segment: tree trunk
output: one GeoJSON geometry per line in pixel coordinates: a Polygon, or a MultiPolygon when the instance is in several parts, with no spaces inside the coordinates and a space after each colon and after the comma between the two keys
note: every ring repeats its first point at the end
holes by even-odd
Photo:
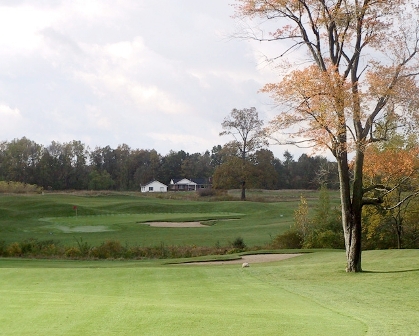
{"type": "MultiPolygon", "coordinates": [[[[362,272],[361,263],[361,230],[362,194],[362,178],[359,182],[359,174],[356,173],[356,167],[354,173],[354,180],[352,190],[350,184],[351,179],[350,178],[348,162],[346,153],[341,153],[341,156],[337,158],[338,164],[340,184],[341,207],[342,213],[342,223],[344,234],[347,264],[346,269],[347,272],[362,272]],[[351,191],[354,193],[351,199],[351,191]]],[[[363,157],[360,158],[356,157],[355,161],[362,164],[363,157]]]]}
{"type": "Polygon", "coordinates": [[[245,193],[245,181],[242,181],[241,184],[241,199],[243,202],[246,198],[245,193]]]}
{"type": "Polygon", "coordinates": [[[361,261],[361,255],[362,251],[361,246],[361,220],[354,220],[356,216],[352,216],[351,220],[346,223],[346,227],[344,230],[345,242],[347,263],[346,268],[346,272],[362,272],[361,261]]]}
{"type": "MultiPolygon", "coordinates": [[[[397,212],[395,218],[394,217],[396,224],[397,244],[397,248],[400,249],[402,248],[402,244],[403,226],[403,217],[401,213],[402,212],[401,207],[401,205],[400,205],[396,208],[397,212]]],[[[402,193],[401,188],[398,188],[398,201],[399,203],[402,199],[402,193]]]]}
{"type": "Polygon", "coordinates": [[[402,217],[398,215],[396,219],[395,218],[396,223],[396,227],[397,241],[397,248],[400,249],[402,248],[402,233],[403,231],[402,218],[399,217],[402,217]]]}
{"type": "Polygon", "coordinates": [[[402,248],[402,242],[401,238],[402,234],[401,232],[401,228],[398,224],[397,229],[397,248],[400,249],[402,248]]]}

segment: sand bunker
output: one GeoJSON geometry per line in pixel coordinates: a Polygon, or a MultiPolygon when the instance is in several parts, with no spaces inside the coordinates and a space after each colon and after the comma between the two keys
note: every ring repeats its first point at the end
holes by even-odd
{"type": "Polygon", "coordinates": [[[241,264],[245,262],[250,264],[255,263],[270,262],[283,260],[303,255],[301,254],[258,254],[256,255],[243,255],[240,259],[223,261],[210,261],[198,262],[184,263],[187,265],[213,265],[234,264],[241,264]]]}
{"type": "Polygon", "coordinates": [[[153,227],[166,227],[177,228],[196,227],[209,227],[206,225],[204,225],[199,222],[145,222],[147,223],[142,223],[153,227]]]}

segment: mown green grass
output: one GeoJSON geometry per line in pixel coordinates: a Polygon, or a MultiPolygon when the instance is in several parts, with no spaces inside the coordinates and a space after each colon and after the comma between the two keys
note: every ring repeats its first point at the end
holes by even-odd
{"type": "Polygon", "coordinates": [[[399,251],[370,251],[363,254],[363,267],[367,271],[359,274],[348,274],[344,272],[345,256],[343,252],[317,252],[279,262],[254,264],[244,269],[237,265],[165,265],[163,261],[145,262],[30,260],[0,259],[0,315],[1,335],[116,335],[374,335],[416,335],[419,327],[419,291],[417,287],[417,277],[419,273],[419,250],[399,251]]]}
{"type": "MultiPolygon", "coordinates": [[[[226,245],[240,236],[248,246],[258,246],[267,244],[273,237],[289,228],[293,221],[293,215],[299,201],[299,196],[305,191],[272,191],[268,193],[255,191],[249,193],[249,199],[256,199],[260,201],[222,201],[192,200],[185,198],[189,195],[185,193],[176,193],[172,195],[180,195],[186,199],[174,199],[159,197],[155,195],[147,196],[139,194],[115,194],[104,196],[97,196],[85,194],[5,195],[0,195],[0,240],[6,243],[19,242],[29,239],[53,240],[65,245],[74,245],[80,240],[96,245],[108,240],[119,240],[122,244],[146,246],[155,246],[163,243],[167,245],[192,245],[203,246],[226,245]],[[150,227],[139,223],[149,221],[201,221],[209,226],[204,228],[162,228],[150,227]],[[261,202],[263,193],[270,202],[261,202]],[[77,218],[75,210],[73,206],[77,206],[77,218]],[[277,201],[272,201],[275,196],[277,201]]],[[[315,192],[309,192],[312,197],[310,201],[311,207],[316,203],[315,192]]],[[[169,193],[163,197],[172,197],[169,193]]]]}

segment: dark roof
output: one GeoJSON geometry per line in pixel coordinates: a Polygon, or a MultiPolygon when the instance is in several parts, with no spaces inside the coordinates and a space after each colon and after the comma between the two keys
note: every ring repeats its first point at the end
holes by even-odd
{"type": "Polygon", "coordinates": [[[204,178],[192,178],[194,179],[190,179],[194,182],[199,185],[203,185],[208,184],[208,179],[204,178]]]}

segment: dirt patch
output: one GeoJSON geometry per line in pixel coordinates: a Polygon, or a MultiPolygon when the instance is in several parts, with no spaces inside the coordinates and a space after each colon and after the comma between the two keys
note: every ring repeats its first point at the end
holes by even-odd
{"type": "Polygon", "coordinates": [[[212,265],[233,264],[241,264],[245,262],[250,264],[255,263],[271,262],[275,261],[279,261],[299,256],[303,254],[258,254],[256,255],[244,255],[239,259],[223,261],[208,261],[200,262],[184,263],[190,265],[212,265]]]}
{"type": "Polygon", "coordinates": [[[149,222],[145,223],[142,223],[153,227],[166,227],[177,228],[196,227],[209,227],[209,226],[201,224],[200,222],[149,222]]]}

